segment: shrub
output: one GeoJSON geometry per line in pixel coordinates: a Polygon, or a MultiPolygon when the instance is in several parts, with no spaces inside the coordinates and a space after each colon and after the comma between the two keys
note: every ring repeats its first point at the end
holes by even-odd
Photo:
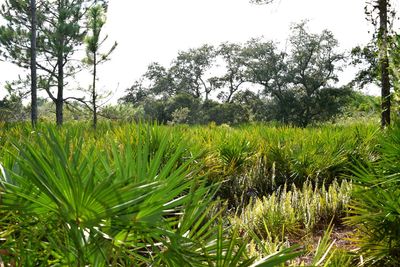
{"type": "Polygon", "coordinates": [[[214,199],[219,184],[207,185],[197,149],[181,135],[167,128],[154,125],[126,125],[122,127],[100,124],[96,131],[88,131],[80,124],[69,124],[67,129],[39,127],[34,131],[23,125],[8,129],[8,133],[15,136],[10,137],[0,155],[0,265],[33,266],[256,266],[270,266],[275,263],[282,263],[299,255],[290,248],[255,262],[256,258],[248,256],[247,239],[241,237],[237,227],[227,227],[221,215],[224,210],[223,205],[214,199]]]}
{"type": "Polygon", "coordinates": [[[358,164],[354,166],[354,179],[356,186],[352,206],[351,215],[347,219],[348,224],[357,227],[358,233],[356,240],[361,248],[361,252],[365,260],[369,265],[386,266],[399,266],[400,262],[400,167],[400,128],[396,127],[381,136],[380,141],[380,148],[381,156],[378,160],[374,162],[358,164]]]}
{"type": "Polygon", "coordinates": [[[340,220],[347,212],[347,204],[349,203],[352,188],[352,184],[344,180],[340,183],[335,181],[325,189],[325,185],[320,188],[314,187],[310,182],[306,182],[300,189],[293,185],[290,191],[285,186],[272,195],[256,199],[246,208],[242,214],[234,218],[233,223],[248,227],[262,238],[272,237],[274,239],[281,236],[283,233],[285,237],[303,236],[304,232],[309,233],[317,229],[322,225],[327,225],[333,219],[340,222],[340,220]]]}

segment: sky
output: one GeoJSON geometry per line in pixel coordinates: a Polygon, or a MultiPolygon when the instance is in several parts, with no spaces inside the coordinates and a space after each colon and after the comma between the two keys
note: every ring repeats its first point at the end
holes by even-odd
{"type": "MultiPolygon", "coordinates": [[[[245,42],[251,38],[262,36],[266,39],[284,43],[288,37],[290,25],[305,19],[309,20],[310,31],[317,33],[325,29],[331,30],[339,41],[341,50],[347,51],[355,46],[367,43],[371,35],[369,31],[373,30],[365,19],[364,10],[365,0],[277,0],[271,5],[258,5],[250,4],[248,0],[110,0],[107,18],[107,23],[103,31],[109,35],[109,42],[117,41],[119,45],[112,55],[110,60],[99,68],[99,80],[100,88],[113,91],[114,101],[124,95],[124,91],[129,87],[145,72],[148,65],[152,62],[158,62],[166,66],[170,64],[179,51],[198,47],[204,44],[210,44],[217,45],[224,41],[237,42],[245,42]]],[[[4,92],[3,86],[5,80],[16,79],[18,71],[16,67],[0,62],[0,97],[4,92]]],[[[343,74],[343,80],[350,80],[350,74],[343,74]]],[[[87,86],[85,79],[81,78],[80,82],[82,86],[87,86]]]]}

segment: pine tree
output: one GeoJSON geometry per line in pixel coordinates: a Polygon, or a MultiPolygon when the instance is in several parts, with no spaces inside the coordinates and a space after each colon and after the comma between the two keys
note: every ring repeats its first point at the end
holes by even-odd
{"type": "MultiPolygon", "coordinates": [[[[69,99],[73,99],[76,97],[65,97],[65,86],[68,78],[72,77],[82,69],[78,60],[74,60],[77,51],[83,44],[85,36],[85,26],[86,15],[88,11],[97,1],[93,0],[38,0],[36,4],[36,23],[37,34],[35,54],[37,58],[36,65],[38,72],[37,80],[38,88],[46,91],[49,97],[54,103],[56,107],[56,119],[57,125],[62,125],[63,121],[63,104],[69,99]]],[[[30,15],[31,11],[29,0],[6,0],[2,7],[1,14],[6,22],[5,26],[0,27],[0,36],[1,54],[4,59],[16,64],[21,67],[28,69],[33,63],[30,56],[33,51],[31,43],[32,31],[30,25],[32,20],[30,15]]],[[[106,6],[106,2],[101,2],[106,6]]]]}
{"type": "Polygon", "coordinates": [[[36,0],[30,0],[30,4],[31,26],[31,52],[30,56],[31,62],[30,68],[31,72],[31,122],[33,127],[35,127],[37,123],[38,116],[37,111],[37,80],[36,57],[36,39],[37,29],[36,6],[36,0]]]}
{"type": "Polygon", "coordinates": [[[108,60],[109,60],[110,54],[114,51],[117,46],[116,41],[112,46],[106,53],[103,54],[99,51],[102,45],[109,36],[105,36],[102,40],[101,37],[101,32],[104,25],[106,21],[105,10],[102,4],[97,4],[89,10],[88,15],[87,27],[88,33],[85,39],[86,49],[86,53],[87,55],[84,61],[88,66],[92,67],[92,76],[91,96],[90,107],[93,117],[93,128],[96,128],[97,124],[97,115],[99,106],[98,101],[99,94],[96,90],[97,74],[97,69],[98,65],[108,60]]]}

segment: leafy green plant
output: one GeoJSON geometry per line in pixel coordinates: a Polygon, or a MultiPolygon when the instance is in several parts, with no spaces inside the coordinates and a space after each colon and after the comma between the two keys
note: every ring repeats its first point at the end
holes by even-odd
{"type": "Polygon", "coordinates": [[[331,251],[335,243],[335,240],[331,241],[330,238],[332,233],[333,227],[331,223],[325,231],[323,235],[319,240],[313,256],[313,258],[310,265],[313,266],[330,266],[328,265],[327,265],[330,261],[333,254],[330,254],[331,251]]]}
{"type": "MultiPolygon", "coordinates": [[[[106,262],[118,255],[120,250],[135,244],[136,249],[130,252],[139,257],[146,250],[142,240],[163,240],[167,229],[161,226],[173,223],[166,221],[165,216],[181,212],[180,208],[188,197],[186,193],[197,181],[187,176],[196,172],[188,167],[191,159],[180,165],[175,165],[185,149],[181,146],[168,161],[162,164],[161,160],[168,143],[166,139],[162,141],[154,155],[150,155],[149,143],[141,140],[136,146],[126,143],[122,146],[111,145],[111,156],[96,150],[93,145],[86,146],[83,138],[77,138],[79,133],[67,131],[65,137],[52,130],[35,135],[33,144],[26,142],[22,144],[14,144],[17,148],[16,161],[14,166],[6,166],[7,171],[2,178],[2,208],[17,212],[28,219],[37,218],[36,225],[44,223],[47,233],[45,239],[54,250],[63,257],[64,264],[73,265],[83,265],[101,259],[106,262]]],[[[206,193],[200,189],[191,193],[206,193]]]]}
{"type": "Polygon", "coordinates": [[[400,160],[400,128],[396,127],[390,130],[382,136],[380,150],[381,154],[381,158],[374,162],[359,164],[354,166],[354,180],[356,185],[354,195],[354,199],[351,205],[351,215],[346,219],[348,224],[356,226],[358,230],[356,240],[361,248],[361,252],[366,263],[370,265],[398,266],[400,263],[400,197],[400,168],[398,163],[400,160]]]}
{"type": "Polygon", "coordinates": [[[352,187],[351,183],[344,180],[340,184],[336,181],[325,189],[325,186],[314,188],[310,182],[304,184],[302,188],[298,188],[293,185],[290,191],[286,186],[279,190],[274,194],[256,200],[252,203],[239,215],[233,218],[233,223],[244,226],[245,225],[262,238],[271,237],[274,239],[280,236],[289,237],[301,236],[305,233],[310,233],[322,225],[327,225],[332,218],[338,221],[345,216],[347,209],[346,205],[349,204],[352,187]]]}
{"type": "Polygon", "coordinates": [[[0,190],[0,243],[7,256],[1,254],[3,262],[29,266],[176,266],[263,266],[264,262],[281,261],[295,257],[290,248],[255,264],[256,259],[248,255],[247,240],[241,237],[238,228],[226,227],[226,222],[221,219],[223,210],[215,197],[219,184],[208,185],[200,170],[202,166],[197,155],[189,152],[185,142],[166,136],[162,138],[163,129],[157,127],[139,126],[115,133],[100,124],[97,131],[106,131],[103,137],[94,132],[88,132],[78,125],[72,125],[69,129],[39,128],[34,133],[21,130],[7,148],[7,153],[1,155],[0,190]],[[115,139],[105,139],[109,134],[115,139]]]}

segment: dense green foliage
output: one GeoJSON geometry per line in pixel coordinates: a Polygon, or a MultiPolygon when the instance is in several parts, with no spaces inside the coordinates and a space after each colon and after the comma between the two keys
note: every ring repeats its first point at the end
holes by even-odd
{"type": "Polygon", "coordinates": [[[325,227],[332,220],[336,220],[336,223],[340,223],[340,219],[344,217],[348,211],[348,202],[349,204],[352,188],[351,182],[343,181],[340,184],[335,180],[330,186],[315,187],[309,182],[304,183],[303,188],[298,188],[294,185],[289,189],[285,186],[276,191],[274,194],[257,199],[247,207],[239,217],[234,219],[234,223],[238,223],[244,227],[249,228],[261,237],[276,239],[282,236],[289,238],[293,238],[314,232],[322,225],[325,227]]]}
{"type": "Polygon", "coordinates": [[[354,198],[352,205],[352,216],[348,218],[348,223],[357,227],[359,231],[356,239],[360,245],[366,261],[371,265],[390,266],[398,266],[400,263],[400,242],[400,233],[399,198],[400,194],[399,181],[400,139],[400,130],[397,126],[396,128],[387,132],[379,148],[382,157],[378,160],[365,165],[361,164],[356,165],[354,172],[355,176],[354,180],[356,184],[354,198]]]}
{"type": "Polygon", "coordinates": [[[1,100],[0,101],[0,121],[10,121],[14,122],[19,121],[25,121],[28,116],[28,111],[23,105],[21,97],[18,96],[14,94],[11,95],[6,97],[1,100]]]}
{"type": "Polygon", "coordinates": [[[274,42],[261,39],[252,39],[245,44],[223,43],[219,46],[204,45],[198,48],[179,52],[169,68],[156,63],[150,64],[147,71],[140,80],[127,90],[127,95],[120,100],[143,109],[144,115],[163,123],[181,121],[194,124],[208,122],[237,124],[250,121],[277,121],[304,127],[312,123],[329,120],[342,113],[353,91],[346,87],[337,88],[338,75],[345,55],[338,51],[338,43],[332,33],[326,30],[318,34],[310,33],[306,27],[306,23],[302,22],[294,26],[288,39],[288,47],[284,50],[278,49],[278,45],[274,42]],[[220,69],[221,74],[216,76],[216,69],[220,69]],[[190,116],[197,113],[196,117],[190,116]],[[259,92],[255,93],[260,88],[259,92]]]}
{"type": "MultiPolygon", "coordinates": [[[[247,266],[260,260],[275,266],[300,254],[289,248],[295,243],[307,245],[305,262],[349,261],[350,256],[339,257],[329,240],[329,231],[319,250],[327,250],[322,253],[308,245],[311,239],[301,237],[307,234],[316,235],[334,219],[335,224],[339,224],[348,211],[346,205],[350,197],[351,183],[340,180],[343,175],[350,174],[351,162],[360,162],[364,165],[378,157],[376,128],[368,125],[327,126],[303,129],[280,126],[250,125],[237,128],[212,125],[204,127],[111,124],[101,123],[96,131],[90,130],[90,124],[72,123],[61,129],[40,125],[34,132],[23,124],[3,124],[0,134],[1,196],[0,243],[3,250],[0,255],[3,261],[31,265],[65,265],[74,266],[90,264],[94,266],[148,265],[179,266],[186,263],[195,266],[247,266]],[[291,245],[285,242],[289,238],[291,245]]],[[[296,266],[300,260],[294,260],[289,263],[296,266]]]]}
{"type": "MultiPolygon", "coordinates": [[[[39,129],[35,132],[30,132],[25,128],[13,128],[8,132],[17,131],[20,135],[8,140],[10,147],[2,154],[1,183],[1,221],[0,228],[2,248],[7,250],[8,260],[23,265],[32,266],[36,265],[103,266],[161,265],[166,266],[206,266],[211,263],[217,266],[249,266],[256,260],[247,255],[244,240],[238,239],[237,231],[222,227],[220,213],[224,210],[212,211],[216,186],[206,186],[206,181],[200,171],[201,164],[194,164],[197,157],[197,151],[189,151],[179,135],[171,135],[168,130],[155,127],[132,126],[115,130],[113,141],[99,142],[93,132],[84,136],[83,128],[73,127],[61,132],[55,129],[39,129]]],[[[279,253],[274,257],[262,261],[282,262],[296,255],[288,249],[284,254],[279,253]]]]}

